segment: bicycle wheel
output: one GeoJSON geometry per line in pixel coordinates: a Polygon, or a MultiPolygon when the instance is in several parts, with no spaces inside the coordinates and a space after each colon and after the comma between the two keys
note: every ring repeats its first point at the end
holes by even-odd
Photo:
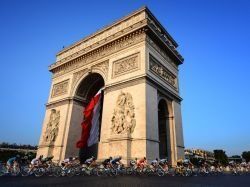
{"type": "Polygon", "coordinates": [[[4,176],[7,172],[7,170],[6,166],[2,165],[1,167],[0,165],[0,176],[4,176]]]}
{"type": "Polygon", "coordinates": [[[44,172],[44,169],[42,168],[38,168],[34,171],[34,175],[37,177],[39,177],[43,176],[44,172]]]}
{"type": "Polygon", "coordinates": [[[66,170],[66,175],[69,177],[73,177],[75,174],[75,169],[74,168],[70,168],[66,170]]]}
{"type": "Polygon", "coordinates": [[[112,175],[113,176],[117,176],[118,174],[118,173],[117,169],[113,169],[113,167],[110,171],[112,175]]]}
{"type": "Polygon", "coordinates": [[[58,177],[60,177],[62,174],[62,168],[58,166],[54,168],[53,172],[53,176],[58,177]]]}
{"type": "Polygon", "coordinates": [[[97,174],[98,169],[96,168],[92,168],[90,173],[92,173],[90,174],[96,176],[97,174]]]}
{"type": "Polygon", "coordinates": [[[14,176],[18,176],[20,173],[20,168],[18,167],[13,167],[11,171],[11,175],[14,176]]]}
{"type": "Polygon", "coordinates": [[[105,172],[104,168],[98,168],[97,170],[97,174],[96,172],[97,176],[102,176],[106,173],[105,172]]]}
{"type": "Polygon", "coordinates": [[[75,175],[79,176],[80,174],[81,176],[81,171],[82,173],[81,168],[82,167],[78,166],[76,167],[75,168],[75,175]]]}
{"type": "Polygon", "coordinates": [[[24,176],[28,176],[29,174],[29,170],[30,170],[28,166],[25,166],[21,168],[21,175],[24,176]]]}
{"type": "Polygon", "coordinates": [[[164,176],[164,171],[161,169],[157,169],[156,171],[157,175],[161,177],[162,176],[164,176]]]}
{"type": "Polygon", "coordinates": [[[126,174],[131,175],[133,173],[133,169],[130,167],[129,166],[126,170],[126,174]]]}

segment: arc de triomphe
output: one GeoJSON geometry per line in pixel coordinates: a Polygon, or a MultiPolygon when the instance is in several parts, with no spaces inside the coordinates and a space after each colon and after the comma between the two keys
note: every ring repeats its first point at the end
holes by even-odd
{"type": "Polygon", "coordinates": [[[129,15],[64,49],[57,54],[55,62],[48,68],[52,75],[52,82],[40,140],[37,154],[47,156],[53,155],[55,160],[61,160],[67,157],[78,155],[79,151],[75,145],[81,134],[81,123],[83,119],[83,109],[100,88],[104,86],[104,91],[100,119],[101,123],[99,141],[93,154],[100,160],[113,156],[121,155],[125,161],[135,157],[140,158],[146,156],[148,160],[167,157],[174,165],[177,160],[184,157],[184,146],[181,113],[181,98],[179,94],[178,68],[183,62],[183,58],[177,51],[178,45],[146,6],[129,15]]]}

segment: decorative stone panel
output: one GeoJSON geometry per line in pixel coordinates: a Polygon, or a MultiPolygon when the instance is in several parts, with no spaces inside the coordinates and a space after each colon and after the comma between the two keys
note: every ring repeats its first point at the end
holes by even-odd
{"type": "Polygon", "coordinates": [[[68,92],[69,80],[69,79],[58,83],[54,85],[53,86],[51,98],[66,94],[68,92]]]}
{"type": "Polygon", "coordinates": [[[85,54],[65,64],[64,64],[57,68],[53,69],[53,76],[54,78],[60,76],[78,68],[86,65],[94,61],[98,60],[122,50],[138,43],[145,40],[146,36],[143,28],[142,30],[135,31],[135,33],[134,34],[130,34],[116,41],[111,42],[111,43],[101,47],[98,49],[94,50],[90,53],[85,54]]]}
{"type": "Polygon", "coordinates": [[[51,112],[49,119],[49,122],[47,123],[46,130],[44,136],[44,142],[50,144],[54,142],[55,142],[56,138],[58,134],[59,128],[60,115],[60,111],[58,110],[52,109],[51,112]]]}
{"type": "Polygon", "coordinates": [[[176,76],[174,75],[165,67],[159,62],[151,55],[150,54],[149,61],[149,68],[152,73],[153,73],[165,82],[169,84],[175,88],[176,90],[178,89],[176,76]]]}
{"type": "Polygon", "coordinates": [[[74,89],[75,86],[78,81],[83,75],[89,71],[89,69],[87,68],[85,69],[84,69],[74,73],[73,75],[72,86],[71,85],[72,89],[74,89]]]}
{"type": "Polygon", "coordinates": [[[112,122],[111,131],[112,129],[112,134],[129,134],[133,132],[136,124],[134,108],[135,108],[133,102],[132,95],[129,93],[125,93],[121,92],[116,102],[116,106],[114,110],[113,116],[111,122],[112,122]]]}
{"type": "Polygon", "coordinates": [[[93,66],[92,69],[97,69],[101,71],[102,71],[105,76],[105,77],[102,78],[107,78],[108,76],[109,62],[107,59],[106,61],[99,63],[93,66]]]}
{"type": "Polygon", "coordinates": [[[133,71],[135,71],[139,69],[139,53],[135,54],[113,62],[113,78],[116,77],[120,76],[124,74],[129,73],[133,71]]]}

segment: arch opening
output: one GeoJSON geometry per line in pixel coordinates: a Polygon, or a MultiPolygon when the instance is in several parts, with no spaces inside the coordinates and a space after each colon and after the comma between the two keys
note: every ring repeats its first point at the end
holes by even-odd
{"type": "Polygon", "coordinates": [[[168,133],[167,133],[169,126],[169,112],[168,110],[166,101],[162,99],[159,103],[158,106],[158,128],[159,146],[159,157],[160,159],[164,158],[168,158],[168,133]]]}
{"type": "MultiPolygon", "coordinates": [[[[105,84],[103,77],[99,74],[97,73],[92,73],[88,75],[80,82],[80,83],[76,91],[75,95],[83,101],[83,108],[87,106],[90,102],[91,100],[101,88],[103,88],[105,84]]],[[[96,159],[98,155],[98,145],[100,141],[101,127],[102,115],[103,107],[103,103],[104,95],[102,91],[101,93],[100,107],[99,114],[97,114],[97,116],[99,115],[98,119],[99,125],[98,139],[98,143],[95,144],[89,147],[81,148],[79,150],[79,157],[81,161],[82,162],[83,162],[88,158],[92,156],[95,156],[96,159]]]]}

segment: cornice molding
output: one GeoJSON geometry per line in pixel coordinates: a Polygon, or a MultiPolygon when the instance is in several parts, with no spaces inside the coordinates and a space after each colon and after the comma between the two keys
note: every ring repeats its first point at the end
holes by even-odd
{"type": "Polygon", "coordinates": [[[101,59],[119,51],[139,43],[143,41],[145,41],[146,36],[145,33],[145,28],[142,28],[121,38],[117,40],[103,46],[90,52],[80,56],[63,64],[57,66],[49,70],[53,72],[53,78],[54,78],[69,72],[78,68],[89,64],[94,61],[101,59]]]}
{"type": "MultiPolygon", "coordinates": [[[[85,42],[85,44],[88,40],[92,40],[96,37],[99,36],[101,39],[106,37],[100,37],[100,35],[105,34],[105,32],[111,33],[111,29],[114,29],[118,27],[122,30],[127,27],[129,27],[136,22],[140,21],[140,19],[145,19],[145,14],[142,14],[146,11],[148,11],[148,8],[145,6],[139,9],[120,19],[116,21],[115,21],[109,25],[104,27],[90,35],[71,45],[58,52],[57,55],[58,56],[72,49],[85,42]],[[129,21],[130,21],[130,23],[126,22],[129,21]],[[121,25],[122,24],[124,25],[121,25]]],[[[96,40],[98,40],[97,38],[96,40]]]]}
{"type": "Polygon", "coordinates": [[[166,30],[155,17],[150,10],[146,7],[142,7],[142,8],[121,19],[117,21],[111,25],[102,29],[66,48],[61,51],[57,54],[57,59],[55,63],[49,66],[49,70],[51,71],[59,66],[79,57],[102,46],[120,38],[121,37],[140,28],[144,27],[148,27],[164,44],[168,46],[168,47],[176,56],[182,64],[183,59],[176,49],[178,45],[174,39],[170,35],[166,30]]]}
{"type": "Polygon", "coordinates": [[[85,46],[76,48],[71,50],[70,53],[65,52],[65,54],[63,53],[60,55],[64,55],[64,56],[58,59],[58,56],[56,62],[49,67],[50,69],[53,68],[70,60],[77,57],[78,56],[91,51],[106,44],[115,40],[123,36],[141,28],[147,25],[147,19],[137,19],[140,21],[134,22],[136,21],[132,21],[133,25],[127,24],[130,26],[120,30],[119,28],[119,31],[114,33],[108,34],[106,33],[105,37],[103,36],[99,42],[99,40],[95,40],[89,44],[85,46]]]}

